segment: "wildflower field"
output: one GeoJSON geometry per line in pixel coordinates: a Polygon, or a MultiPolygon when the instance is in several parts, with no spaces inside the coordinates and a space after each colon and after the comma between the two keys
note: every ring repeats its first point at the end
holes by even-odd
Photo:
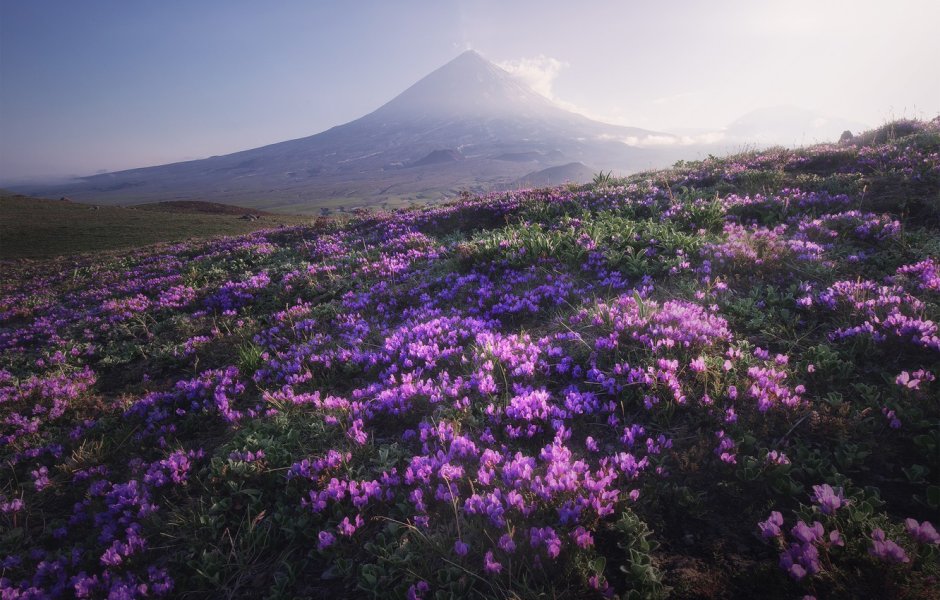
{"type": "Polygon", "coordinates": [[[940,289],[940,122],[896,122],[846,143],[715,158],[589,186],[467,196],[439,206],[265,230],[239,237],[142,248],[126,253],[2,265],[0,307],[0,598],[260,597],[493,598],[937,598],[940,582],[940,289]]]}

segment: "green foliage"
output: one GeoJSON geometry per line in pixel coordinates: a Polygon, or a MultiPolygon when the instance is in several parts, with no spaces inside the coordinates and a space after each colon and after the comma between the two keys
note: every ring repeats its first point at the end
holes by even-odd
{"type": "Polygon", "coordinates": [[[599,187],[608,186],[612,184],[613,180],[612,171],[608,171],[606,174],[604,171],[600,171],[594,175],[592,182],[594,186],[599,187]]]}
{"type": "Polygon", "coordinates": [[[755,170],[747,170],[737,175],[734,181],[736,187],[739,193],[752,195],[757,194],[768,194],[784,186],[787,176],[782,170],[759,169],[755,170]]]}
{"type": "Polygon", "coordinates": [[[252,374],[263,366],[263,348],[251,342],[247,342],[238,347],[238,365],[240,373],[252,374]]]}
{"type": "Polygon", "coordinates": [[[654,276],[662,274],[681,263],[685,256],[693,255],[707,242],[708,238],[679,229],[674,224],[650,220],[633,220],[619,215],[615,212],[606,211],[593,215],[589,222],[583,224],[564,216],[555,226],[546,226],[540,223],[511,226],[478,234],[469,241],[462,255],[463,263],[468,266],[484,263],[502,257],[515,266],[535,264],[541,259],[551,258],[571,267],[578,267],[584,263],[593,248],[605,258],[609,265],[629,277],[654,276]]]}
{"type": "Polygon", "coordinates": [[[190,496],[190,500],[171,507],[164,534],[171,543],[173,560],[179,572],[187,575],[180,585],[191,591],[217,594],[275,596],[297,584],[297,578],[314,564],[309,549],[317,544],[312,531],[318,519],[299,505],[299,493],[293,488],[284,486],[284,472],[294,461],[305,456],[309,448],[323,448],[335,443],[334,433],[326,428],[321,418],[300,408],[279,404],[277,415],[268,420],[253,421],[216,450],[208,463],[188,485],[200,494],[190,496]],[[230,456],[234,452],[264,452],[264,461],[248,462],[230,456]]]}
{"type": "Polygon", "coordinates": [[[624,597],[631,600],[666,598],[668,590],[662,582],[662,573],[655,565],[655,561],[652,554],[655,549],[655,544],[651,539],[652,533],[636,514],[626,509],[614,526],[619,538],[617,544],[623,554],[619,568],[626,580],[627,592],[624,597]]]}
{"type": "MultiPolygon", "coordinates": [[[[921,301],[915,313],[922,321],[940,321],[940,294],[897,268],[940,255],[933,172],[912,174],[884,163],[858,174],[835,172],[859,151],[851,146],[832,153],[776,151],[676,164],[676,171],[638,174],[622,180],[601,171],[593,185],[497,198],[498,209],[468,194],[443,218],[419,209],[408,215],[416,227],[395,251],[382,243],[398,231],[377,215],[359,214],[343,227],[335,221],[265,233],[266,245],[243,244],[210,255],[198,244],[181,253],[172,284],[192,287],[193,300],[179,311],[163,308],[108,322],[96,306],[91,314],[98,331],[85,334],[86,325],[56,332],[62,343],[36,355],[5,354],[0,387],[27,380],[41,358],[51,374],[92,366],[98,378],[94,392],[69,401],[43,448],[64,453],[7,466],[1,501],[23,496],[29,510],[0,517],[0,557],[41,541],[51,548],[60,543],[51,536],[78,502],[104,502],[67,483],[80,471],[104,464],[115,483],[145,476],[141,461],[159,461],[169,449],[206,450],[184,483],[152,490],[159,512],[145,522],[155,563],[171,568],[179,593],[200,597],[404,597],[418,580],[430,583],[428,597],[579,598],[608,583],[626,598],[753,596],[771,591],[787,598],[813,592],[820,597],[931,597],[925,582],[937,582],[937,549],[916,547],[901,524],[908,515],[922,520],[940,511],[940,433],[935,381],[915,390],[895,383],[899,371],[940,370],[936,354],[903,336],[883,341],[862,335],[841,339],[832,332],[866,325],[859,309],[819,307],[819,294],[838,280],[898,284],[921,301]],[[483,447],[534,457],[540,484],[520,488],[528,514],[502,500],[506,527],[435,498],[438,479],[424,489],[430,521],[419,526],[408,491],[422,484],[392,485],[354,509],[364,522],[351,536],[320,550],[317,533],[333,531],[353,510],[351,496],[312,511],[308,501],[334,478],[362,482],[405,473],[417,453],[446,456],[452,439],[427,432],[449,429],[483,447]],[[884,210],[904,225],[896,239],[857,240],[851,223],[824,241],[827,263],[796,260],[792,252],[771,253],[749,238],[758,258],[705,260],[714,245],[727,241],[726,223],[795,229],[795,208],[784,203],[730,203],[728,194],[772,194],[786,185],[853,196],[832,210],[884,210]],[[554,505],[539,503],[544,450],[555,434],[566,439],[572,462],[585,461],[598,479],[615,453],[630,452],[648,464],[636,482],[614,487],[616,520],[579,506],[581,522],[597,539],[579,547],[557,509],[574,494],[568,489],[555,492],[554,505]],[[245,389],[235,401],[260,408],[252,417],[229,423],[195,412],[170,419],[158,442],[138,445],[142,424],[124,411],[149,393],[158,396],[205,371],[236,366],[245,389]],[[432,365],[382,362],[390,341],[430,316],[490,319],[499,334],[527,337],[540,348],[532,373],[514,374],[502,347],[470,337],[432,365]],[[772,509],[811,522],[845,534],[846,547],[824,547],[825,572],[797,584],[776,567],[781,547],[763,546],[754,528],[772,509]],[[707,342],[673,343],[674,323],[655,320],[665,302],[725,320],[732,335],[707,342]],[[506,410],[520,389],[547,390],[552,418],[535,417],[532,437],[508,438],[506,410]],[[264,270],[272,281],[229,315],[205,301],[225,282],[241,282],[264,270]],[[845,487],[851,503],[830,517],[806,503],[809,490],[822,483],[845,487]],[[873,528],[881,528],[912,556],[910,564],[884,565],[869,554],[873,528]],[[528,521],[557,528],[563,548],[555,559],[528,543],[528,521]],[[319,460],[332,448],[343,460],[316,475],[287,478],[292,465],[319,460]],[[789,405],[755,408],[760,385],[798,391],[789,405]],[[374,388],[396,393],[401,382],[407,409],[383,410],[374,399],[374,388]],[[567,395],[574,388],[597,396],[598,406],[579,413],[567,395]],[[46,492],[36,490],[29,471],[45,460],[53,482],[46,492]],[[522,298],[526,311],[488,314],[488,305],[522,298]],[[365,419],[368,437],[362,444],[346,437],[354,416],[365,419]],[[355,409],[320,407],[313,395],[359,403],[355,409]],[[483,554],[492,548],[503,570],[483,576],[483,554]],[[281,359],[297,361],[282,379],[264,379],[281,359]],[[455,291],[459,281],[487,277],[492,287],[455,291]],[[512,554],[496,547],[504,528],[518,546],[512,554]],[[485,364],[496,391],[475,387],[485,364]],[[93,424],[77,447],[71,431],[86,421],[93,424]],[[579,290],[537,294],[558,280],[579,290]],[[634,441],[625,433],[635,422],[645,429],[634,441]],[[470,546],[466,557],[453,550],[458,537],[470,546]],[[665,344],[651,348],[643,336],[661,336],[665,344]],[[303,400],[274,399],[287,388],[303,400]],[[453,385],[460,393],[426,393],[453,385]],[[607,311],[619,301],[631,311],[607,311]]],[[[73,264],[59,273],[62,284],[5,304],[4,336],[45,305],[72,306],[83,289],[114,269],[134,271],[146,254],[73,264]]],[[[486,489],[474,458],[456,454],[446,459],[466,470],[458,485],[463,495],[486,489]]],[[[799,210],[811,220],[833,207],[799,210]]],[[[154,302],[160,287],[140,292],[154,302]]]]}

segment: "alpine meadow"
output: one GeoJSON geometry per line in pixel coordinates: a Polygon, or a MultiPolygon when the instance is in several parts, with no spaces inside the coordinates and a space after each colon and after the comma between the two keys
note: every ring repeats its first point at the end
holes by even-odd
{"type": "Polygon", "coordinates": [[[138,599],[225,600],[940,600],[940,76],[940,4],[934,0],[691,1],[424,0],[333,2],[0,0],[0,600],[138,599]]]}
{"type": "Polygon", "coordinates": [[[251,234],[58,261],[7,264],[2,286],[0,400],[3,412],[2,583],[6,597],[260,596],[451,597],[722,597],[935,597],[940,537],[932,523],[940,506],[940,404],[936,376],[940,371],[940,122],[896,122],[841,144],[773,150],[678,164],[672,169],[584,185],[468,196],[443,205],[257,231],[251,234]]]}

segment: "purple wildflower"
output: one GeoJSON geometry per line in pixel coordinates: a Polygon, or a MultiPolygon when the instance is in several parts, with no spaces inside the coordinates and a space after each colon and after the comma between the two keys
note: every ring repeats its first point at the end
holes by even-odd
{"type": "Polygon", "coordinates": [[[904,563],[911,562],[904,549],[891,540],[886,539],[884,531],[879,528],[872,530],[872,545],[869,549],[869,554],[886,562],[895,563],[904,563]]]}
{"type": "Polygon", "coordinates": [[[485,555],[484,560],[484,568],[487,573],[497,574],[501,572],[503,567],[501,563],[497,562],[495,559],[492,551],[488,550],[485,555]]]}
{"type": "Polygon", "coordinates": [[[327,531],[321,531],[318,536],[318,549],[323,550],[331,546],[335,541],[335,536],[327,531]]]}
{"type": "Polygon", "coordinates": [[[762,522],[758,523],[763,538],[766,539],[782,536],[781,526],[783,525],[784,521],[782,514],[777,511],[772,511],[767,520],[762,522]]]}
{"type": "Polygon", "coordinates": [[[909,534],[913,539],[922,544],[940,544],[940,535],[929,521],[925,521],[918,523],[914,518],[907,518],[905,521],[905,526],[909,534]]]}
{"type": "Polygon", "coordinates": [[[843,497],[843,492],[842,488],[832,488],[829,484],[814,485],[812,498],[817,504],[823,514],[830,515],[847,503],[843,497]]]}

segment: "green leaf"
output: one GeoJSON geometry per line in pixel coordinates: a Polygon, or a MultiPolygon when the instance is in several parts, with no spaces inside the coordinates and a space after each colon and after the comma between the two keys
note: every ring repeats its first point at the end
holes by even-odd
{"type": "Polygon", "coordinates": [[[928,486],[926,493],[927,501],[928,505],[933,508],[940,508],[940,486],[933,486],[928,486]]]}
{"type": "Polygon", "coordinates": [[[917,483],[922,481],[929,471],[924,465],[915,464],[903,469],[902,470],[910,482],[917,483]]]}

